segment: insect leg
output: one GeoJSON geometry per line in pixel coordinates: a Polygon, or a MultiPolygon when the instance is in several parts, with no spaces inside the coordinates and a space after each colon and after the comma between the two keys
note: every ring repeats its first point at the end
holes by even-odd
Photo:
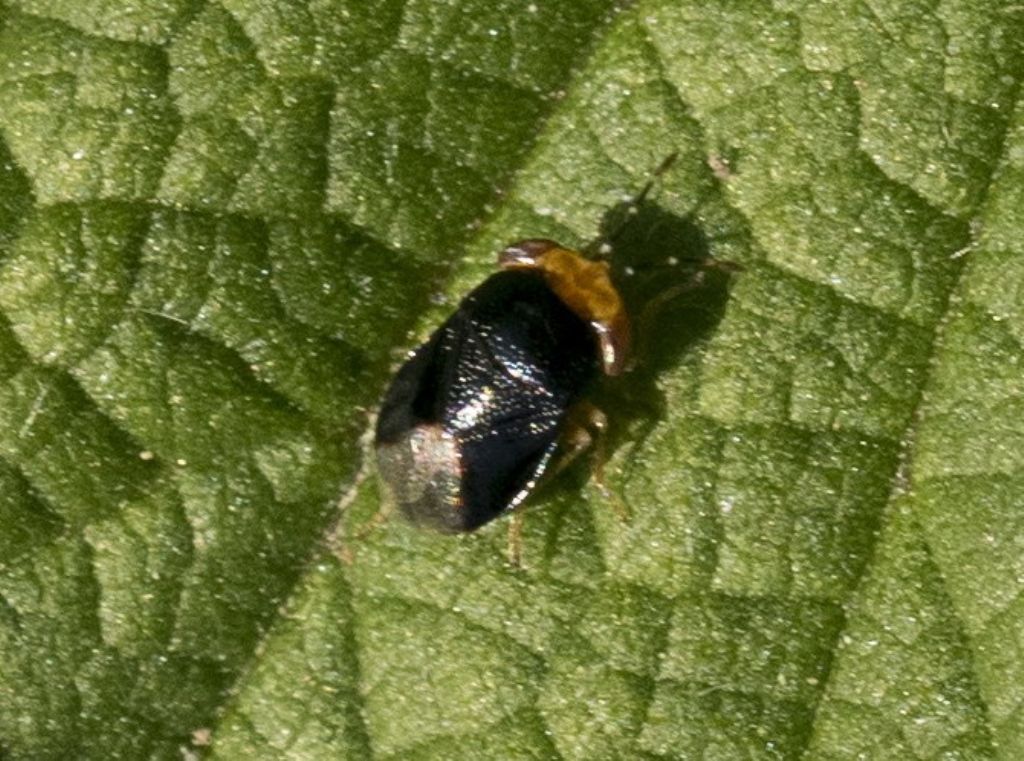
{"type": "Polygon", "coordinates": [[[507,557],[510,566],[516,569],[522,569],[522,538],[524,518],[524,513],[520,511],[514,511],[508,524],[507,547],[507,557]]]}
{"type": "Polygon", "coordinates": [[[581,400],[570,410],[563,435],[560,441],[561,455],[554,465],[552,475],[568,467],[580,454],[589,449],[593,449],[593,479],[603,497],[609,501],[621,520],[625,522],[629,520],[629,510],[624,502],[604,481],[604,467],[608,459],[606,443],[608,424],[607,417],[603,411],[590,402],[581,400]]]}

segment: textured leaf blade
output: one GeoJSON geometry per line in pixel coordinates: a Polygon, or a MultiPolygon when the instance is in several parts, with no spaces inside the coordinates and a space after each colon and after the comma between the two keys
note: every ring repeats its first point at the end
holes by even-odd
{"type": "Polygon", "coordinates": [[[0,538],[0,747],[15,758],[176,757],[208,746],[220,758],[1016,758],[1021,747],[1018,480],[1020,145],[1020,9],[968,2],[874,8],[852,3],[705,6],[649,1],[610,17],[611,4],[387,3],[369,12],[358,3],[152,4],[83,14],[77,4],[46,0],[0,6],[0,514],[15,528],[0,538]],[[374,479],[352,486],[366,410],[376,402],[391,362],[492,268],[494,249],[524,234],[584,244],[671,150],[680,154],[620,243],[624,251],[704,250],[747,267],[728,290],[719,282],[670,304],[648,335],[646,365],[606,401],[616,424],[608,482],[633,513],[625,525],[578,470],[540,496],[525,527],[526,570],[505,567],[503,521],[465,538],[436,537],[393,521],[361,542],[350,534],[380,506],[374,479]],[[340,490],[352,499],[340,531],[333,531],[340,490]]]}

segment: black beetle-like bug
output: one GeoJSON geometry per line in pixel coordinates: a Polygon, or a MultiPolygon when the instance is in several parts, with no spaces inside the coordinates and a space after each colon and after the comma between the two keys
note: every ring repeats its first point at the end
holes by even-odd
{"type": "Polygon", "coordinates": [[[629,353],[630,325],[621,296],[613,284],[607,262],[591,260],[550,240],[532,239],[508,247],[498,256],[501,269],[468,294],[455,311],[399,369],[384,397],[377,422],[375,442],[380,475],[391,502],[412,522],[449,533],[471,531],[521,504],[561,450],[570,454],[579,444],[579,410],[586,408],[586,392],[601,375],[619,375],[629,353]]]}

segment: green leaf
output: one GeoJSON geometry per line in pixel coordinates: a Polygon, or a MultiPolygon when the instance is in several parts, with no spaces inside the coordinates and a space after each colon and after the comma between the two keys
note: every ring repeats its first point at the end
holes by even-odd
{"type": "Polygon", "coordinates": [[[6,758],[515,759],[1016,759],[1024,757],[1024,422],[1024,45],[1022,7],[979,0],[743,3],[463,0],[244,2],[9,0],[0,3],[0,521],[0,755],[6,758]],[[623,253],[709,254],[744,265],[744,272],[673,300],[641,336],[645,363],[602,400],[613,423],[606,496],[575,468],[532,499],[524,531],[524,569],[507,566],[504,519],[465,537],[436,536],[393,520],[362,538],[358,529],[381,505],[365,431],[392,368],[494,265],[494,251],[512,239],[545,236],[584,246],[670,152],[680,155],[623,231],[623,253]]]}

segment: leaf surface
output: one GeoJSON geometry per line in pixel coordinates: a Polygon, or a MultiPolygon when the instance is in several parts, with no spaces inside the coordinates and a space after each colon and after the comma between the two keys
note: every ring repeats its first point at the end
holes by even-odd
{"type": "Polygon", "coordinates": [[[1024,229],[1024,15],[1018,5],[968,0],[921,2],[632,3],[395,2],[119,3],[22,0],[0,3],[0,517],[0,754],[14,758],[511,759],[1016,759],[1024,755],[1023,425],[1024,229]],[[537,495],[526,518],[523,570],[505,564],[506,520],[464,537],[432,536],[394,520],[361,539],[353,537],[380,506],[363,434],[395,360],[429,333],[470,287],[491,272],[497,248],[522,236],[586,245],[670,152],[680,155],[623,232],[623,252],[706,253],[744,265],[742,274],[676,298],[643,331],[644,365],[603,402],[613,422],[606,487],[630,508],[625,522],[578,467],[537,495]]]}

